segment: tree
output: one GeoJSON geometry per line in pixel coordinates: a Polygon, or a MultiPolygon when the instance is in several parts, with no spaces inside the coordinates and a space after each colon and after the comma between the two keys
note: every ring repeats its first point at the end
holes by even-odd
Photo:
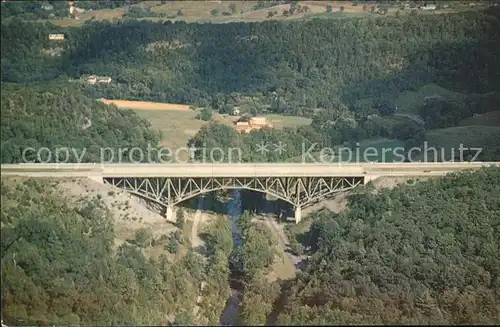
{"type": "MultiPolygon", "coordinates": [[[[496,245],[500,239],[496,230],[498,223],[497,215],[491,211],[482,209],[487,202],[495,208],[500,207],[500,168],[471,172],[466,172],[433,180],[403,185],[374,194],[372,189],[367,189],[351,198],[348,205],[349,209],[340,214],[330,212],[316,213],[309,232],[292,235],[306,241],[315,252],[302,275],[293,282],[283,287],[287,295],[286,304],[273,325],[328,325],[337,322],[362,324],[367,322],[389,324],[393,322],[411,322],[420,324],[430,320],[448,324],[482,322],[494,323],[499,299],[495,296],[499,281],[490,278],[500,264],[499,249],[496,245]],[[477,250],[461,251],[469,242],[470,229],[477,219],[481,219],[483,236],[477,245],[477,250]],[[341,307],[341,314],[328,312],[335,303],[341,307]],[[474,301],[484,297],[491,299],[486,303],[473,306],[474,301]],[[314,304],[315,310],[307,309],[307,303],[314,304]],[[393,304],[394,297],[400,299],[400,304],[393,304]],[[436,197],[444,200],[435,202],[436,197]]],[[[244,316],[257,320],[261,309],[251,312],[249,307],[244,310],[244,316]]],[[[266,302],[260,299],[251,305],[266,302]]]]}
{"type": "Polygon", "coordinates": [[[340,12],[343,12],[344,10],[344,6],[340,6],[340,12]]]}
{"type": "Polygon", "coordinates": [[[246,232],[251,225],[252,217],[248,211],[246,209],[238,219],[237,222],[238,227],[241,232],[246,232]]]}
{"type": "Polygon", "coordinates": [[[238,316],[238,325],[246,326],[259,325],[266,325],[268,316],[271,312],[273,308],[273,304],[279,295],[280,293],[280,288],[277,282],[270,283],[263,274],[258,274],[248,279],[245,283],[244,292],[244,297],[242,302],[240,305],[240,310],[238,316]]]}
{"type": "MultiPolygon", "coordinates": [[[[2,239],[2,321],[8,325],[15,325],[17,320],[32,325],[80,325],[149,325],[165,325],[165,314],[173,317],[197,295],[197,290],[191,286],[199,283],[194,256],[189,259],[169,259],[164,255],[151,260],[143,254],[143,250],[131,242],[119,242],[114,228],[116,221],[106,203],[96,198],[90,199],[82,197],[79,201],[73,201],[72,196],[50,181],[35,179],[17,183],[15,187],[6,188],[2,177],[1,193],[2,197],[1,235],[2,239]],[[22,242],[15,242],[6,252],[4,246],[10,244],[18,235],[22,235],[22,242]],[[88,205],[94,210],[81,210],[80,206],[88,205]],[[117,300],[109,302],[109,297],[117,300]]],[[[146,243],[144,235],[149,234],[148,230],[136,233],[138,242],[146,243]]]]}
{"type": "Polygon", "coordinates": [[[274,261],[276,254],[276,247],[277,241],[272,233],[262,225],[251,221],[251,217],[247,211],[238,219],[238,228],[240,231],[243,244],[235,249],[231,255],[231,262],[234,268],[245,275],[245,279],[251,279],[256,274],[260,272],[265,268],[269,267],[274,261]]]}
{"type": "Polygon", "coordinates": [[[176,213],[176,219],[177,227],[181,229],[183,229],[185,222],[185,218],[184,211],[182,208],[178,208],[178,209],[176,213]]]}
{"type": "Polygon", "coordinates": [[[203,108],[197,117],[202,120],[204,121],[208,121],[212,119],[213,113],[211,109],[206,107],[204,108],[203,108]]]}
{"type": "Polygon", "coordinates": [[[177,12],[177,16],[179,16],[179,17],[184,15],[182,10],[180,8],[177,12]]]}
{"type": "Polygon", "coordinates": [[[260,108],[256,106],[252,106],[250,110],[250,114],[254,117],[258,116],[260,112],[260,108]]]}
{"type": "Polygon", "coordinates": [[[221,251],[228,257],[231,252],[233,248],[233,242],[230,224],[227,218],[221,216],[217,220],[207,227],[206,233],[205,231],[202,237],[204,238],[208,255],[214,255],[216,251],[221,251]]]}
{"type": "Polygon", "coordinates": [[[215,8],[213,9],[212,9],[210,13],[211,13],[212,16],[218,16],[219,14],[219,10],[215,8]]]}
{"type": "Polygon", "coordinates": [[[373,4],[370,8],[370,12],[373,13],[375,12],[376,8],[373,4]]]}
{"type": "Polygon", "coordinates": [[[174,233],[175,238],[179,244],[183,244],[184,242],[183,235],[181,231],[180,230],[176,230],[174,233]]]}
{"type": "Polygon", "coordinates": [[[135,232],[135,244],[136,244],[140,247],[147,247],[151,245],[152,238],[152,234],[150,230],[143,228],[141,228],[135,232]]]}
{"type": "Polygon", "coordinates": [[[176,238],[174,233],[171,233],[169,236],[167,243],[165,246],[165,248],[168,252],[173,254],[178,252],[179,248],[179,243],[176,238]]]}
{"type": "Polygon", "coordinates": [[[194,318],[192,313],[188,310],[184,311],[183,311],[175,316],[175,320],[171,323],[170,322],[169,326],[185,326],[192,325],[194,318]]]}
{"type": "Polygon", "coordinates": [[[236,12],[236,5],[234,3],[230,3],[229,6],[229,8],[232,14],[234,15],[236,12]]]}
{"type": "Polygon", "coordinates": [[[227,255],[218,249],[214,254],[209,257],[209,263],[206,269],[206,284],[202,292],[203,300],[201,304],[202,309],[206,312],[205,314],[209,320],[208,325],[215,325],[219,324],[220,317],[226,305],[226,301],[221,300],[231,297],[231,289],[228,280],[231,272],[229,268],[227,255]]]}

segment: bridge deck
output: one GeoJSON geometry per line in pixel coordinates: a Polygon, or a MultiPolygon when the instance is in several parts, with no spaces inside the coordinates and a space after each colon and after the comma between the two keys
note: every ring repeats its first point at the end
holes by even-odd
{"type": "Polygon", "coordinates": [[[500,162],[458,162],[436,163],[360,163],[306,164],[284,163],[232,164],[96,164],[1,164],[1,175],[15,175],[39,177],[81,177],[98,176],[111,178],[128,177],[245,177],[318,177],[339,176],[348,177],[369,175],[386,176],[425,176],[442,175],[448,172],[466,169],[476,169],[487,166],[495,166],[500,167],[500,162]]]}

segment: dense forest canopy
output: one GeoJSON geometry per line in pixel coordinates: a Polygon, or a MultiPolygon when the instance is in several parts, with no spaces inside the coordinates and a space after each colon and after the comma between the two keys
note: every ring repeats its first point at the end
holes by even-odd
{"type": "Polygon", "coordinates": [[[69,13],[69,5],[67,1],[50,0],[45,2],[39,1],[2,1],[0,5],[1,11],[1,18],[3,19],[13,17],[31,20],[42,19],[47,19],[53,17],[66,17],[69,13]]]}
{"type": "MultiPolygon", "coordinates": [[[[70,84],[90,98],[118,98],[194,104],[227,113],[244,101],[252,103],[249,113],[257,114],[266,110],[278,113],[312,116],[313,120],[311,127],[279,131],[263,131],[240,137],[224,126],[208,125],[194,137],[195,144],[223,147],[236,144],[246,152],[242,161],[272,161],[285,160],[301,154],[303,145],[315,143],[320,147],[354,143],[373,136],[405,141],[405,147],[422,146],[426,130],[456,126],[461,120],[494,110],[499,102],[499,75],[500,23],[498,9],[439,15],[353,19],[343,20],[316,20],[296,22],[235,23],[218,25],[144,21],[90,22],[79,28],[64,28],[51,25],[18,21],[2,23],[2,80],[17,83],[31,83],[55,80],[60,85],[70,84]],[[409,119],[386,120],[397,112],[396,99],[403,92],[411,92],[430,82],[455,90],[458,97],[431,97],[422,101],[413,112],[422,116],[425,126],[409,119]],[[260,155],[249,149],[262,140],[286,140],[288,152],[281,155],[260,155]],[[91,74],[113,77],[112,83],[89,85],[78,78],[91,74]],[[65,33],[65,41],[55,43],[46,37],[51,33],[65,33]],[[46,55],[50,49],[60,49],[60,55],[46,55]]],[[[492,136],[478,160],[496,160],[500,154],[498,132],[492,136]]],[[[45,140],[25,135],[16,143],[27,146],[33,139],[43,145],[45,140]]],[[[2,132],[2,142],[12,148],[11,133],[2,132]]],[[[2,156],[3,162],[18,162],[19,155],[2,156]]],[[[3,96],[2,113],[6,108],[9,95],[3,96]]],[[[115,135],[132,131],[127,128],[120,131],[109,131],[115,135]]],[[[76,138],[81,132],[67,128],[76,138]]],[[[39,110],[29,104],[27,110],[39,110]]]]}
{"type": "Polygon", "coordinates": [[[78,0],[74,2],[75,6],[84,9],[94,9],[92,10],[101,9],[111,9],[124,6],[136,4],[142,2],[139,0],[102,0],[92,1],[82,0],[78,0]]]}
{"type": "Polygon", "coordinates": [[[148,259],[137,242],[126,242],[117,248],[115,241],[114,221],[108,206],[98,197],[90,199],[82,194],[82,201],[77,202],[67,198],[58,187],[58,181],[38,180],[14,181],[2,178],[1,190],[2,310],[2,320],[9,325],[164,325],[168,320],[176,317],[181,318],[191,315],[190,309],[195,302],[199,286],[205,270],[201,258],[191,252],[178,260],[169,259],[166,255],[148,259]]]}
{"type": "MultiPolygon", "coordinates": [[[[56,162],[56,149],[67,148],[76,150],[69,150],[68,162],[100,162],[103,148],[123,149],[137,147],[145,150],[148,146],[156,147],[159,140],[159,135],[151,130],[149,122],[139,118],[132,110],[120,110],[114,106],[107,105],[84,96],[80,90],[70,85],[64,86],[55,82],[54,84],[35,87],[2,84],[1,101],[1,163],[44,162],[56,162]],[[48,151],[38,158],[37,151],[44,147],[50,149],[52,158],[48,158],[48,151]]],[[[135,158],[126,151],[123,156],[127,162],[129,158],[135,158]]],[[[61,152],[61,163],[66,159],[66,152],[61,152]]],[[[115,154],[116,160],[119,155],[115,154]]]]}
{"type": "Polygon", "coordinates": [[[277,322],[283,324],[460,324],[479,323],[483,324],[500,323],[498,309],[500,299],[500,168],[491,168],[478,171],[452,175],[438,179],[404,185],[375,194],[370,188],[351,197],[347,211],[337,214],[326,211],[317,213],[310,231],[301,238],[315,252],[306,270],[285,292],[285,305],[279,315],[277,322]]]}
{"type": "MultiPolygon", "coordinates": [[[[52,1],[55,10],[45,10],[39,2],[10,2],[3,5],[1,29],[1,163],[40,161],[30,149],[71,147],[70,161],[99,162],[102,148],[144,148],[158,145],[159,137],[147,122],[132,112],[96,101],[100,97],[183,103],[203,107],[210,121],[211,109],[226,113],[248,100],[253,115],[266,111],[312,117],[312,125],[280,129],[265,128],[242,136],[230,126],[209,121],[189,141],[198,147],[243,149],[242,161],[285,161],[301,155],[304,146],[350,145],[365,138],[382,137],[404,141],[405,148],[421,145],[429,129],[456,127],[463,120],[498,109],[500,101],[500,11],[495,9],[438,15],[223,24],[218,25],[126,20],[115,22],[90,21],[78,28],[28,22],[19,19],[45,18],[50,13],[64,15],[68,3],[52,1]],[[451,95],[427,97],[415,105],[416,120],[389,120],[398,112],[396,103],[402,93],[416,91],[430,83],[449,90],[451,95]],[[258,153],[254,147],[262,142],[285,143],[287,152],[258,153]],[[89,85],[82,77],[93,74],[112,77],[112,83],[89,85]],[[48,40],[50,33],[64,33],[65,41],[48,40]]],[[[277,241],[265,227],[245,212],[238,222],[244,245],[233,247],[229,222],[224,216],[207,226],[203,236],[207,247],[206,262],[190,251],[179,253],[179,232],[170,236],[167,250],[176,256],[175,261],[165,253],[156,258],[148,258],[143,251],[144,235],[117,247],[112,215],[99,197],[75,202],[63,196],[55,181],[1,179],[2,312],[7,324],[82,324],[91,325],[195,323],[191,310],[200,294],[204,299],[198,307],[199,323],[216,325],[230,292],[230,267],[242,277],[243,287],[239,324],[263,324],[275,319],[278,324],[356,324],[500,323],[498,308],[500,304],[500,169],[493,168],[422,182],[413,182],[390,190],[374,191],[370,185],[352,194],[347,211],[337,214],[325,210],[313,215],[310,231],[298,237],[312,255],[304,272],[281,286],[266,279],[267,271],[276,258],[277,241]]],[[[500,133],[493,133],[479,160],[500,159],[500,133]]],[[[77,6],[87,9],[113,8],[138,2],[130,1],[77,1],[77,6]]],[[[249,196],[242,203],[257,202],[249,196]]]]}
{"type": "Polygon", "coordinates": [[[216,25],[126,20],[115,23],[103,22],[90,22],[79,28],[65,28],[27,23],[14,22],[2,24],[2,80],[12,82],[21,82],[51,78],[51,62],[65,63],[59,66],[67,75],[78,77],[84,74],[98,74],[111,76],[115,82],[106,86],[90,86],[87,91],[93,94],[110,98],[138,98],[169,102],[217,106],[217,94],[228,95],[234,92],[273,100],[277,112],[307,112],[317,107],[328,108],[336,106],[340,100],[350,108],[361,98],[374,98],[378,101],[390,99],[396,93],[432,82],[439,82],[445,86],[466,92],[483,93],[498,90],[499,51],[500,39],[498,32],[500,28],[499,12],[496,8],[484,11],[473,11],[441,15],[408,16],[397,18],[363,18],[334,20],[316,19],[308,21],[286,22],[234,23],[216,25]],[[60,58],[47,58],[47,65],[35,67],[26,64],[33,59],[40,59],[43,46],[51,46],[46,36],[53,30],[62,31],[67,35],[63,45],[66,50],[60,58]]]}

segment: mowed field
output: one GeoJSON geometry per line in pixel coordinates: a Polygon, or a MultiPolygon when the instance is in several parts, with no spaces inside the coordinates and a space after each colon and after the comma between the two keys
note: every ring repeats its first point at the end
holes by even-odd
{"type": "Polygon", "coordinates": [[[464,101],[466,97],[465,95],[460,93],[451,91],[440,86],[436,84],[431,83],[425,85],[421,87],[417,90],[413,91],[408,90],[401,93],[394,101],[395,104],[398,108],[398,112],[403,113],[419,115],[419,109],[425,102],[426,97],[438,96],[443,98],[460,102],[464,101]]]}
{"type": "Polygon", "coordinates": [[[108,105],[113,104],[122,109],[145,110],[149,110],[186,111],[191,109],[188,105],[178,104],[162,103],[143,101],[116,100],[111,100],[103,99],[100,101],[108,105]]]}
{"type": "Polygon", "coordinates": [[[500,110],[495,110],[497,111],[493,111],[482,114],[462,120],[459,124],[461,126],[478,126],[476,125],[483,126],[493,126],[497,127],[500,126],[500,110]]]}
{"type": "MultiPolygon", "coordinates": [[[[199,111],[198,109],[191,109],[189,105],[150,102],[144,101],[112,100],[101,99],[102,102],[108,104],[114,104],[121,109],[130,109],[136,112],[142,118],[148,120],[151,124],[153,129],[161,132],[161,145],[173,150],[187,146],[189,139],[193,137],[206,122],[197,118],[199,111]]],[[[274,114],[264,115],[275,128],[294,127],[310,124],[311,120],[308,118],[293,116],[286,116],[274,114]]],[[[232,125],[236,118],[231,116],[225,116],[215,113],[212,120],[225,124],[232,125]]]]}
{"type": "Polygon", "coordinates": [[[189,105],[180,104],[162,103],[143,101],[113,100],[101,99],[102,103],[115,105],[121,109],[130,109],[136,112],[142,118],[149,121],[152,125],[152,129],[159,131],[161,135],[161,145],[173,150],[178,149],[182,147],[186,147],[189,139],[195,135],[205,122],[196,118],[198,111],[190,108],[189,105]]]}

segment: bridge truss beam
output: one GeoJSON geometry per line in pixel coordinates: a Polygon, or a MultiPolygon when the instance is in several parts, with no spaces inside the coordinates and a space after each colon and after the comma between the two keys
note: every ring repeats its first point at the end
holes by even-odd
{"type": "Polygon", "coordinates": [[[360,184],[364,184],[364,176],[357,177],[256,177],[192,178],[152,178],[122,177],[104,178],[104,183],[111,185],[160,204],[167,208],[167,217],[172,214],[174,205],[201,194],[224,189],[246,189],[266,193],[292,204],[295,208],[296,222],[300,221],[300,213],[302,208],[334,194],[352,189],[360,184]]]}

